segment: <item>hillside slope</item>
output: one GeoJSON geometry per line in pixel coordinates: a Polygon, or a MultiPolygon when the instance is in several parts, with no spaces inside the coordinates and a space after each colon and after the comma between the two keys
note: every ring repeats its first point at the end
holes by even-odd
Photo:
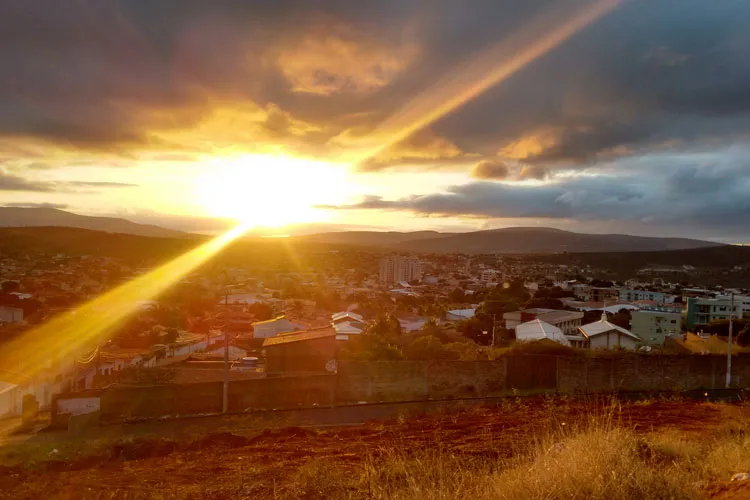
{"type": "Polygon", "coordinates": [[[191,234],[152,225],[140,224],[124,219],[111,217],[86,216],[52,208],[36,208],[0,207],[0,227],[68,227],[115,233],[154,237],[171,238],[181,238],[193,236],[191,234]]]}
{"type": "Polygon", "coordinates": [[[621,251],[632,252],[673,250],[722,246],[720,243],[682,238],[647,237],[617,234],[583,234],[547,228],[527,228],[520,227],[465,233],[460,233],[434,238],[428,238],[397,243],[392,246],[395,250],[417,252],[448,253],[452,252],[465,253],[545,254],[568,252],[614,252],[621,251]]]}

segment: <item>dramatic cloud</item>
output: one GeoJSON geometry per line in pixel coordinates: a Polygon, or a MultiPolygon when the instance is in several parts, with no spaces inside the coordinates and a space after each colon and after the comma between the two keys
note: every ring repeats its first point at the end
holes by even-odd
{"type": "MultiPolygon", "coordinates": [[[[607,0],[548,0],[532,2],[476,0],[469,9],[462,0],[385,0],[378,2],[279,0],[273,2],[101,0],[72,3],[8,2],[0,19],[0,161],[24,165],[22,169],[0,171],[0,191],[48,193],[123,186],[36,180],[65,178],[54,174],[56,165],[118,167],[147,163],[190,162],[245,153],[277,154],[348,165],[354,176],[388,176],[399,170],[430,175],[464,175],[449,191],[410,197],[388,196],[367,199],[356,208],[407,210],[420,214],[502,218],[540,217],[581,221],[610,220],[689,227],[694,223],[718,232],[740,230],[746,210],[744,145],[750,137],[750,3],[742,1],[668,0],[650,3],[607,0]]],[[[436,185],[427,176],[423,186],[436,185]]]]}
{"type": "Polygon", "coordinates": [[[541,185],[524,182],[476,182],[451,187],[445,192],[390,200],[370,195],[357,204],[324,207],[329,209],[406,211],[426,216],[458,217],[475,217],[493,219],[519,219],[572,220],[580,222],[616,222],[620,227],[641,228],[668,227],[672,229],[700,231],[719,239],[744,236],[750,229],[750,159],[750,150],[738,149],[728,155],[710,154],[695,154],[688,164],[684,157],[667,154],[647,159],[619,160],[589,174],[560,175],[541,185]]]}
{"type": "Polygon", "coordinates": [[[507,164],[507,163],[501,160],[483,160],[475,165],[472,170],[472,177],[480,179],[496,179],[503,180],[509,177],[510,169],[507,164]]]}

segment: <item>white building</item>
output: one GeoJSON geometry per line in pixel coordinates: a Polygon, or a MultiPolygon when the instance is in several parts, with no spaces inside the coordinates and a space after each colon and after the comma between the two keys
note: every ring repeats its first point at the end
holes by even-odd
{"type": "Polygon", "coordinates": [[[607,319],[606,312],[602,312],[602,317],[599,321],[583,325],[577,329],[579,332],[588,342],[590,350],[599,348],[610,349],[617,347],[629,350],[635,350],[641,341],[641,339],[628,330],[611,323],[607,319]]]}
{"type": "Polygon", "coordinates": [[[516,340],[520,342],[527,342],[545,339],[554,341],[566,346],[570,346],[570,343],[560,328],[540,320],[536,319],[531,321],[519,324],[516,328],[516,340]]]}
{"type": "Polygon", "coordinates": [[[23,321],[24,316],[23,309],[14,307],[6,306],[0,306],[0,323],[15,323],[23,321]]]}
{"type": "Polygon", "coordinates": [[[269,320],[253,323],[253,336],[256,338],[268,338],[273,337],[281,333],[290,332],[305,329],[304,325],[294,323],[290,321],[283,315],[269,320]]]}
{"type": "Polygon", "coordinates": [[[420,260],[416,257],[398,256],[386,256],[381,259],[380,264],[380,270],[379,277],[381,283],[397,283],[402,281],[409,282],[422,279],[422,265],[420,260]]]}
{"type": "Polygon", "coordinates": [[[668,300],[666,294],[662,292],[655,292],[646,290],[628,289],[619,289],[619,300],[622,302],[647,301],[655,301],[659,303],[664,303],[668,300]]]}
{"type": "Polygon", "coordinates": [[[649,345],[662,345],[667,336],[680,334],[682,323],[682,313],[671,310],[663,309],[665,310],[645,310],[633,311],[631,314],[631,331],[636,335],[642,339],[644,344],[649,345]]]}
{"type": "Polygon", "coordinates": [[[565,335],[575,335],[584,315],[584,313],[577,311],[573,311],[557,310],[541,308],[532,308],[527,310],[504,313],[505,327],[510,330],[515,329],[520,324],[537,319],[561,329],[565,335]]]}

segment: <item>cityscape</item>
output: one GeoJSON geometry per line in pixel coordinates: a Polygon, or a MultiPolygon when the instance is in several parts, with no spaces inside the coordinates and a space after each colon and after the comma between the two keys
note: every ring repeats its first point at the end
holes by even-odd
{"type": "Polygon", "coordinates": [[[256,500],[532,500],[749,499],[750,486],[750,0],[381,0],[337,1],[38,0],[0,4],[0,500],[256,500]]]}

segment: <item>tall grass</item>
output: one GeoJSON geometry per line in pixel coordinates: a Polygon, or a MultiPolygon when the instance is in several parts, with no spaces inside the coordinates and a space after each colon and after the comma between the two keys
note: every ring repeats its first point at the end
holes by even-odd
{"type": "Polygon", "coordinates": [[[447,499],[466,498],[473,500],[515,499],[689,499],[706,497],[703,487],[712,482],[729,480],[734,473],[750,471],[750,440],[741,432],[726,432],[708,439],[696,438],[692,440],[675,433],[640,435],[619,424],[616,409],[587,418],[579,424],[558,426],[539,436],[525,449],[508,459],[497,459],[489,455],[473,456],[437,446],[418,451],[403,447],[388,448],[365,460],[364,465],[344,471],[331,463],[311,461],[302,467],[295,478],[293,488],[281,492],[276,498],[346,499],[361,498],[397,500],[447,499]]]}

